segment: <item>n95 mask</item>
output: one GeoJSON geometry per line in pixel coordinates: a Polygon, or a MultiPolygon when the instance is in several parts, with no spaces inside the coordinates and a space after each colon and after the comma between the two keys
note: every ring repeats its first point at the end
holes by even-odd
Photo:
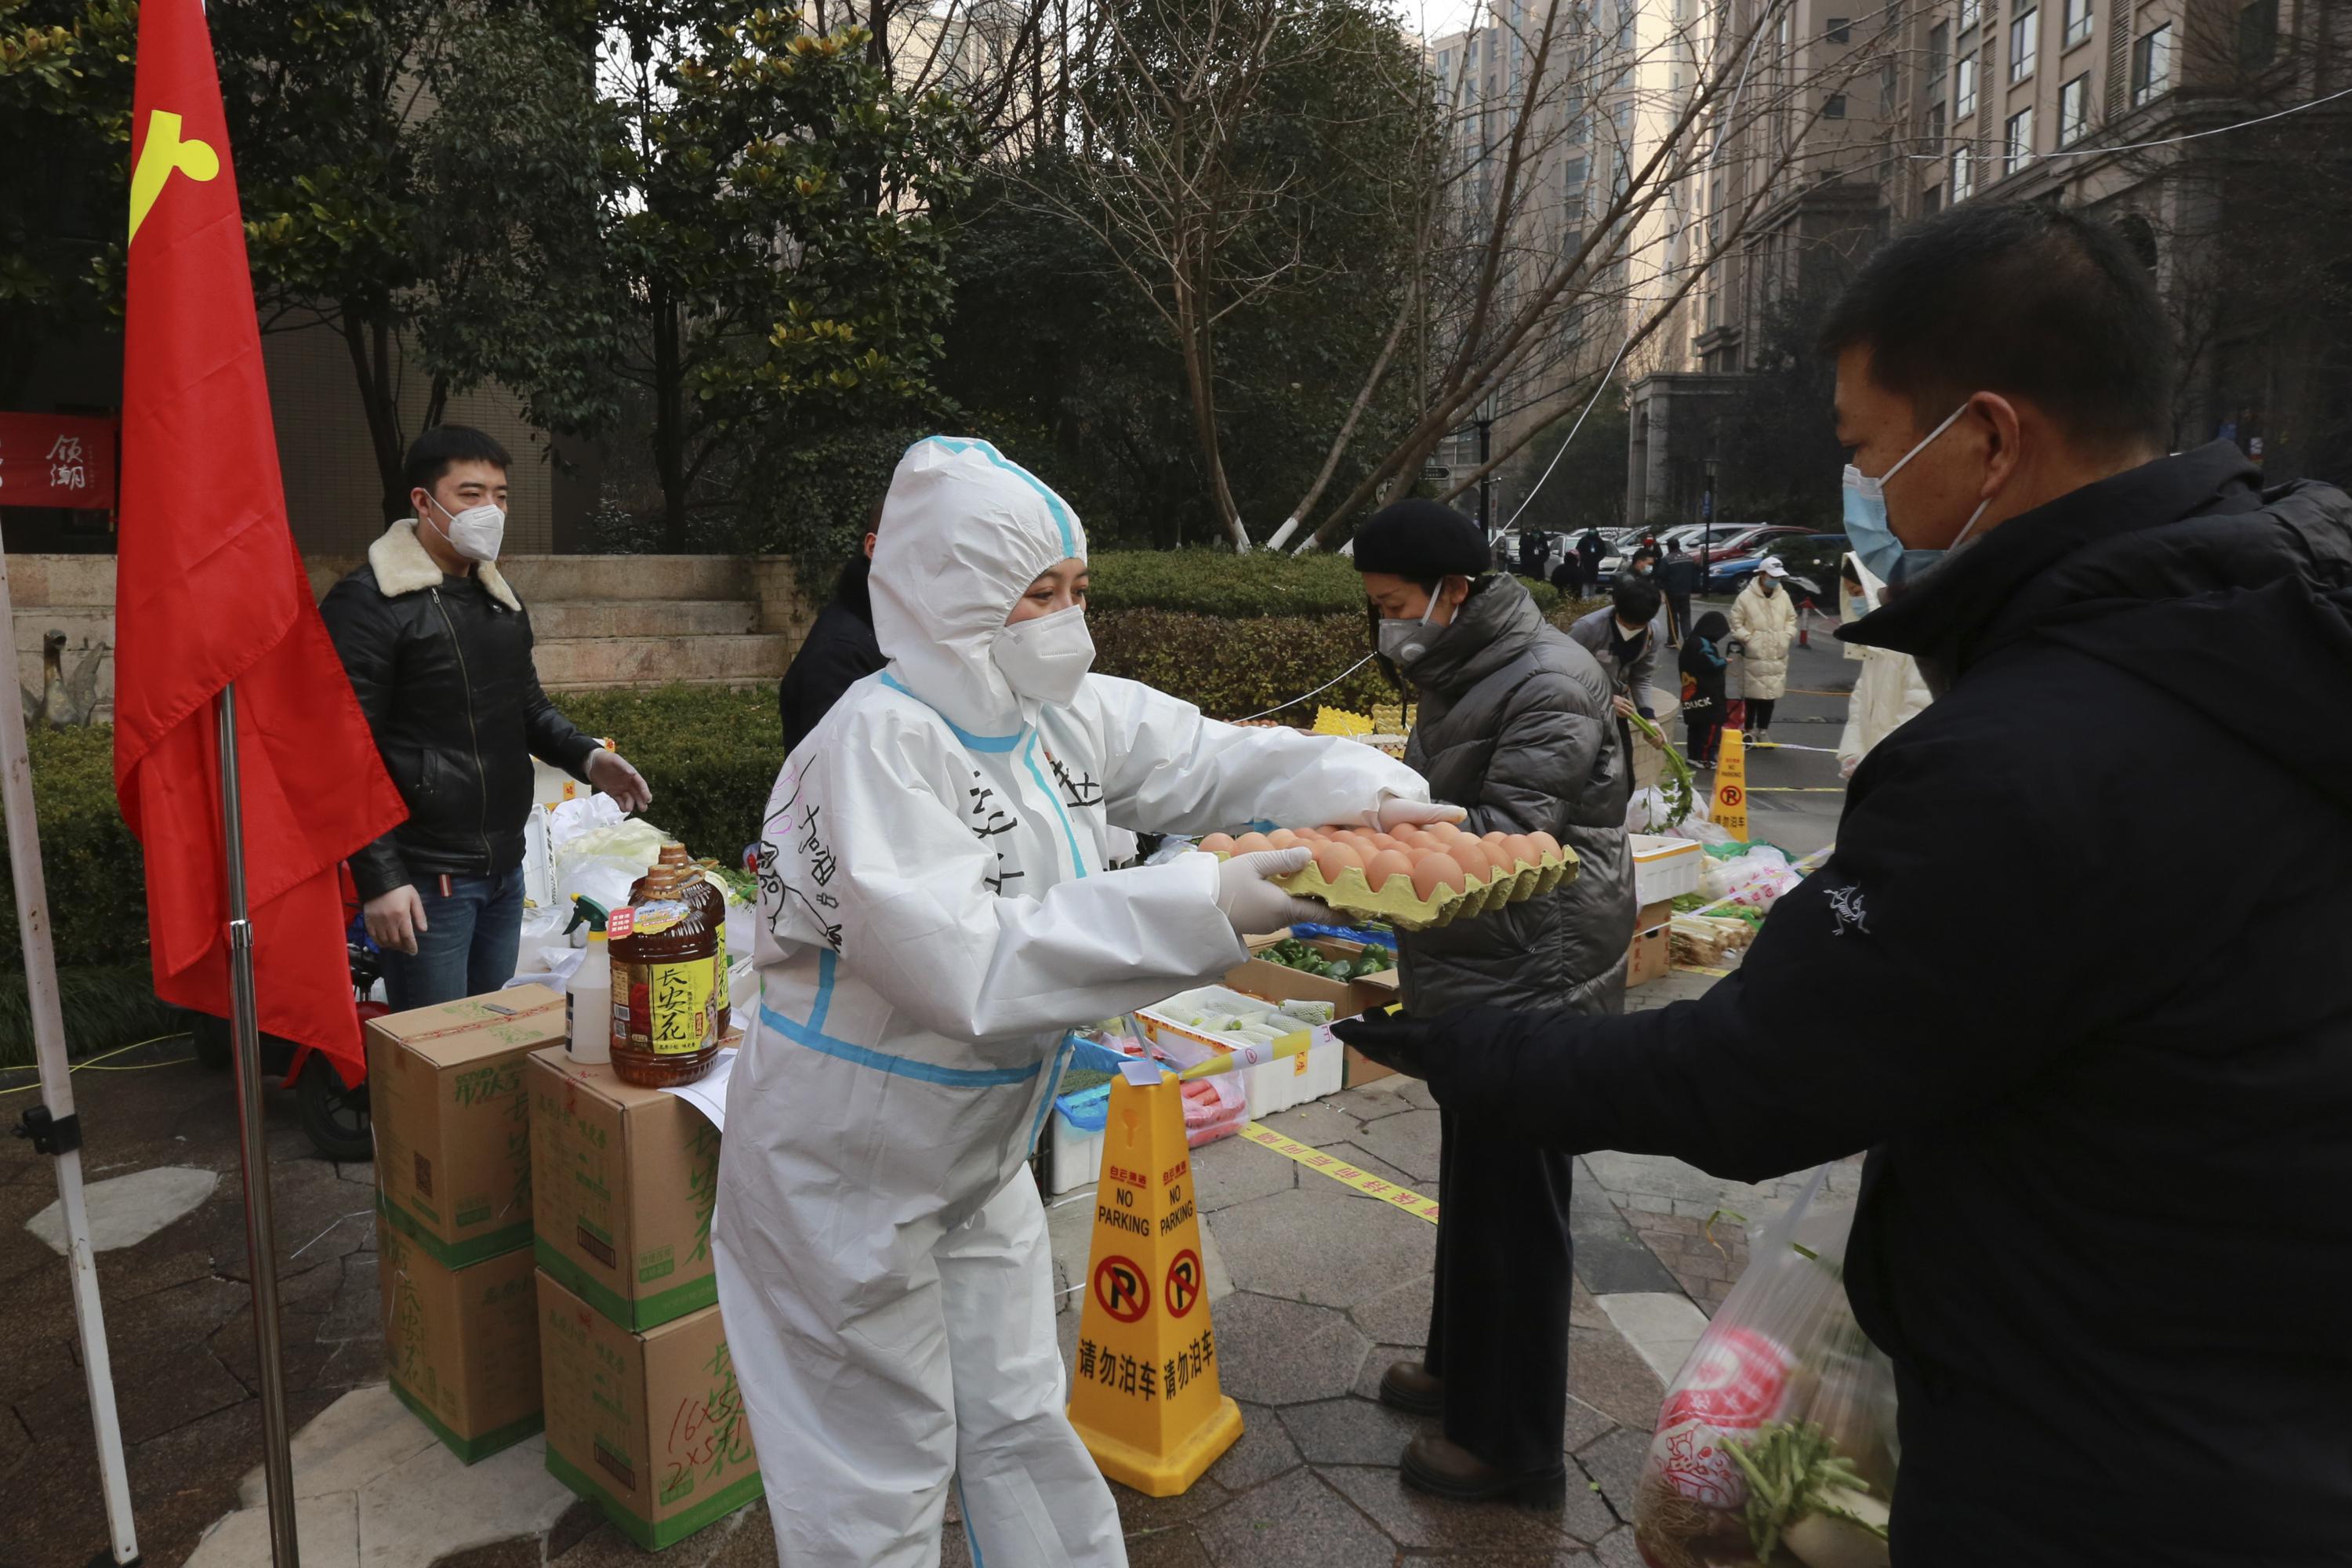
{"type": "Polygon", "coordinates": [[[1018,697],[1052,705],[1066,705],[1076,699],[1097,653],[1085,619],[1084,606],[1077,605],[1003,627],[992,645],[992,659],[1018,697]]]}

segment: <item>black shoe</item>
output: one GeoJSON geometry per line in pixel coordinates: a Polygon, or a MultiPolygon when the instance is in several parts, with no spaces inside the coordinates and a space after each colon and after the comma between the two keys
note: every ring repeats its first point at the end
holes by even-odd
{"type": "Polygon", "coordinates": [[[1566,1491],[1565,1465],[1549,1471],[1515,1475],[1504,1472],[1439,1435],[1424,1434],[1411,1440],[1401,1462],[1401,1479],[1406,1486],[1445,1499],[1464,1501],[1508,1500],[1534,1507],[1557,1509],[1564,1505],[1566,1491]]]}
{"type": "Polygon", "coordinates": [[[1393,1408],[1417,1415],[1436,1415],[1442,1412],[1443,1380],[1428,1372],[1421,1360],[1405,1360],[1393,1363],[1383,1375],[1380,1387],[1380,1402],[1393,1408]]]}

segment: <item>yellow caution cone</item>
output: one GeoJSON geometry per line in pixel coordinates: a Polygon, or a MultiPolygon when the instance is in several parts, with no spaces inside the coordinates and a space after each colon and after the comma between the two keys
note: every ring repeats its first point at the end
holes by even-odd
{"type": "Polygon", "coordinates": [[[1182,1494],[1239,1436],[1244,1427],[1238,1405],[1221,1394],[1179,1081],[1152,1063],[1130,1063],[1110,1087],[1103,1161],[1068,1416],[1106,1476],[1150,1497],[1182,1494]]]}
{"type": "Polygon", "coordinates": [[[1749,839],[1748,792],[1743,739],[1738,728],[1727,725],[1722,729],[1710,810],[1712,820],[1741,843],[1749,839]]]}

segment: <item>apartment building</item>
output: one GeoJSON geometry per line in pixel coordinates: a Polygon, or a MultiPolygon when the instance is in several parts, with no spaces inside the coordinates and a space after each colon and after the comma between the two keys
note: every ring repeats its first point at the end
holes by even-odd
{"type": "MultiPolygon", "coordinates": [[[[2276,353],[2275,333],[2228,316],[2256,279],[2216,275],[2212,260],[2253,187],[2229,152],[2282,157],[2276,145],[2246,142],[2244,123],[2336,92],[2346,0],[1953,0],[1853,16],[1854,0],[1781,0],[1765,64],[1801,81],[1820,78],[1818,116],[1796,130],[1797,155],[1783,159],[1778,122],[1737,125],[1721,179],[1702,195],[1709,226],[1745,222],[1737,244],[1707,279],[1686,366],[1666,365],[1633,384],[1625,515],[1630,524],[1696,519],[1707,502],[1721,418],[1748,390],[1760,353],[1786,351],[1775,325],[1805,318],[1894,227],[1964,201],[2042,201],[2086,209],[2113,219],[2142,248],[2179,321],[2183,366],[2177,437],[2183,444],[2235,437],[2259,459],[2268,422],[2276,455],[2286,411],[2345,395],[2315,384],[2314,365],[2276,353]],[[1739,204],[1761,181],[1766,200],[1744,216],[1739,204]]],[[[2317,147],[2352,148],[2351,100],[2313,107],[2295,125],[2317,147]]],[[[1729,0],[1735,19],[1769,0],[1729,0]]]]}

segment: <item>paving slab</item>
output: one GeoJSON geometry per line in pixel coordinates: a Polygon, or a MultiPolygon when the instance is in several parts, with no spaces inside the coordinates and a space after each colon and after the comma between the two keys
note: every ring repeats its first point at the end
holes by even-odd
{"type": "Polygon", "coordinates": [[[1622,1426],[1578,1450],[1575,1458],[1620,1520],[1632,1521],[1633,1498],[1653,1436],[1649,1431],[1622,1426]]]}
{"type": "Polygon", "coordinates": [[[1250,1568],[1359,1568],[1393,1561],[1396,1546],[1315,1471],[1299,1468],[1275,1479],[1211,1517],[1194,1529],[1210,1563],[1219,1565],[1246,1565],[1250,1568]]]}
{"type": "Polygon", "coordinates": [[[1301,1166],[1274,1150],[1237,1138],[1226,1138],[1192,1151],[1195,1201],[1200,1214],[1214,1214],[1233,1205],[1298,1186],[1301,1166]]]}
{"type": "Polygon", "coordinates": [[[1405,1275],[1427,1273],[1433,1264],[1436,1227],[1422,1218],[1375,1199],[1350,1192],[1336,1181],[1310,1173],[1311,1185],[1276,1193],[1221,1212],[1215,1227],[1225,1261],[1245,1290],[1345,1309],[1367,1300],[1405,1275]]]}
{"type": "MultiPolygon", "coordinates": [[[[84,1193],[91,1245],[96,1252],[112,1251],[137,1245],[201,1206],[219,1184],[220,1175],[212,1170],[173,1164],[87,1183],[84,1193]]],[[[68,1250],[61,1198],[35,1213],[25,1226],[62,1258],[68,1250]]]]}
{"type": "MultiPolygon", "coordinates": [[[[357,1493],[343,1490],[298,1499],[296,1509],[296,1544],[304,1568],[360,1568],[357,1493]]],[[[207,1531],[185,1563],[184,1568],[251,1568],[270,1563],[272,1548],[268,1509],[249,1507],[226,1515],[207,1531]]]]}
{"type": "Polygon", "coordinates": [[[1676,1289],[1662,1291],[1596,1294],[1596,1300],[1615,1328],[1664,1384],[1671,1384],[1708,1325],[1706,1314],[1676,1289]]]}
{"type": "Polygon", "coordinates": [[[1595,1330],[1570,1328],[1570,1393],[1613,1421],[1648,1432],[1654,1429],[1664,1394],[1664,1383],[1613,1328],[1595,1330]]]}
{"type": "Polygon", "coordinates": [[[1435,1111],[1416,1110],[1409,1113],[1387,1117],[1365,1124],[1351,1142],[1370,1153],[1405,1173],[1413,1184],[1436,1184],[1440,1170],[1441,1118],[1435,1111]]]}
{"type": "Polygon", "coordinates": [[[572,1505],[574,1495],[547,1472],[544,1436],[535,1436],[468,1466],[437,1441],[380,1474],[359,1491],[360,1568],[429,1568],[444,1556],[522,1536],[542,1537],[572,1505]]]}
{"type": "Polygon", "coordinates": [[[1393,1464],[1381,1467],[1336,1468],[1324,1472],[1325,1478],[1375,1521],[1398,1545],[1408,1548],[1452,1547],[1496,1552],[1549,1552],[1581,1545],[1612,1529],[1617,1521],[1599,1498],[1584,1489],[1571,1467],[1565,1506],[1556,1509],[1506,1503],[1466,1503],[1434,1498],[1404,1486],[1393,1464]]]}
{"type": "Polygon", "coordinates": [[[1349,1310],[1350,1319],[1375,1342],[1419,1348],[1426,1345],[1434,1285],[1433,1275],[1422,1275],[1391,1287],[1349,1310]]]}
{"type": "Polygon", "coordinates": [[[1432,1421],[1405,1415],[1371,1400],[1352,1396],[1283,1407],[1279,1416],[1302,1458],[1315,1465],[1395,1466],[1411,1438],[1435,1426],[1432,1421]]]}
{"type": "MultiPolygon", "coordinates": [[[[399,1401],[383,1382],[345,1393],[292,1436],[289,1444],[297,1499],[342,1492],[353,1492],[437,1443],[437,1439],[399,1401]]],[[[261,1507],[266,1501],[266,1479],[262,1467],[255,1466],[239,1483],[238,1496],[242,1507],[261,1507]]]]}
{"type": "Polygon", "coordinates": [[[1247,1402],[1240,1402],[1244,1429],[1233,1447],[1212,1464],[1205,1477],[1223,1496],[1249,1492],[1274,1478],[1297,1468],[1303,1460],[1274,1408],[1247,1402]]]}
{"type": "Polygon", "coordinates": [[[1241,1290],[1220,1305],[1213,1323],[1222,1392],[1238,1400],[1275,1405],[1296,1404],[1337,1396],[1352,1389],[1370,1342],[1337,1310],[1241,1290]]]}
{"type": "Polygon", "coordinates": [[[1357,1137],[1361,1124],[1355,1119],[1325,1100],[1310,1101],[1258,1120],[1261,1126],[1300,1142],[1318,1147],[1357,1137]]]}

